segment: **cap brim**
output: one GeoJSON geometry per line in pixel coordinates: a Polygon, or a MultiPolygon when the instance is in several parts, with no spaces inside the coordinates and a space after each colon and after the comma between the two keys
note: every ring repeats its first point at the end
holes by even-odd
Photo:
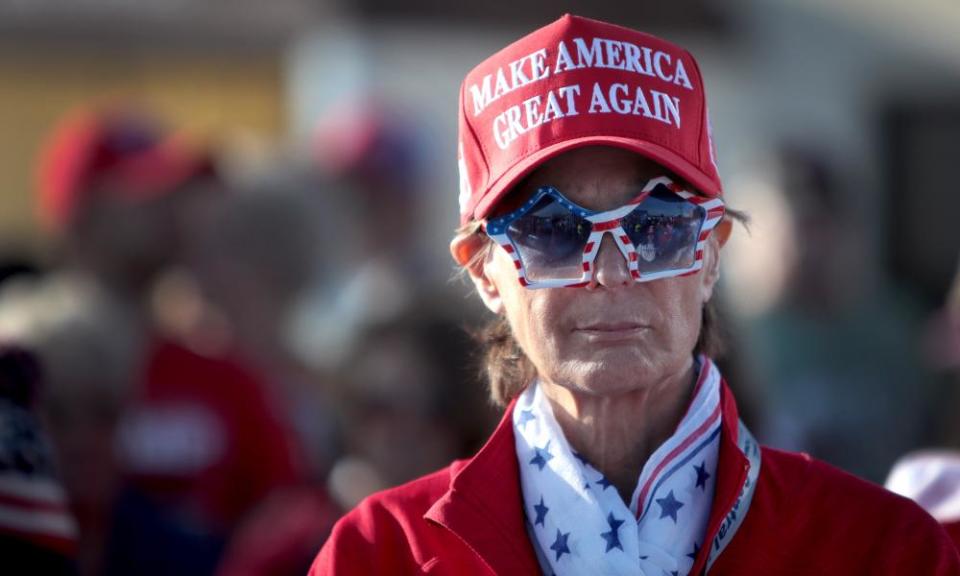
{"type": "Polygon", "coordinates": [[[472,211],[473,218],[481,219],[521,180],[546,161],[563,153],[577,148],[589,146],[610,146],[625,149],[636,153],[662,165],[695,187],[697,192],[710,197],[720,196],[722,192],[718,182],[708,176],[701,170],[677,154],[662,146],[652,143],[624,137],[602,136],[590,136],[566,140],[546,147],[524,158],[508,169],[490,188],[487,193],[476,205],[472,211]]]}

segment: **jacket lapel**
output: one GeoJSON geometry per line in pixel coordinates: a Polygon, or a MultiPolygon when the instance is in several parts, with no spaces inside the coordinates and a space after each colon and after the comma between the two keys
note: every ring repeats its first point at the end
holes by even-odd
{"type": "Polygon", "coordinates": [[[538,574],[540,570],[524,526],[524,514],[512,421],[513,403],[511,403],[493,434],[483,448],[453,476],[449,489],[427,512],[423,517],[448,529],[465,542],[495,574],[538,574]]]}

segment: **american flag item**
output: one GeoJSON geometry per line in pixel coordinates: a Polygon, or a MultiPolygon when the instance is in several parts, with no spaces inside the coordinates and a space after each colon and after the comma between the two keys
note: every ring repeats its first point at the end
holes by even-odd
{"type": "MultiPolygon", "coordinates": [[[[510,255],[517,270],[520,284],[529,288],[583,287],[590,281],[594,273],[594,265],[604,234],[610,233],[627,262],[631,276],[639,283],[670,277],[693,274],[702,268],[703,250],[710,233],[723,218],[725,211],[722,199],[699,196],[683,189],[667,176],[650,179],[636,197],[624,206],[606,211],[592,211],[579,206],[563,196],[561,192],[551,187],[540,188],[525,204],[508,214],[484,222],[484,231],[510,255]],[[548,197],[590,226],[590,232],[582,248],[582,257],[576,268],[576,277],[565,270],[558,271],[560,277],[536,278],[530,273],[530,263],[524,262],[523,249],[507,232],[511,224],[526,215],[548,197]],[[624,228],[626,218],[637,212],[646,212],[645,202],[660,186],[695,209],[696,218],[689,223],[696,226],[681,251],[689,251],[692,258],[664,262],[658,267],[649,266],[646,271],[640,268],[641,259],[646,263],[656,262],[657,255],[666,252],[677,254],[676,250],[665,251],[658,243],[665,243],[658,234],[647,244],[633,241],[624,228]]],[[[656,214],[666,219],[669,214],[656,214]]],[[[654,225],[648,224],[650,230],[654,230],[654,225]]]]}
{"type": "MultiPolygon", "coordinates": [[[[699,357],[700,369],[692,401],[674,434],[657,449],[644,466],[629,504],[625,503],[609,480],[569,446],[539,385],[530,385],[518,400],[513,417],[527,527],[545,575],[603,574],[688,575],[702,548],[712,504],[721,429],[720,389],[721,377],[718,369],[707,357],[699,357]]],[[[721,537],[708,544],[711,557],[715,557],[736,531],[738,521],[746,514],[759,466],[759,450],[749,456],[752,470],[737,505],[741,507],[721,537]]],[[[742,425],[740,434],[745,440],[751,438],[742,425]]]]}
{"type": "Polygon", "coordinates": [[[28,542],[67,555],[72,554],[76,546],[77,528],[69,509],[64,491],[55,479],[49,447],[33,415],[23,407],[4,399],[0,399],[0,535],[28,542]]]}

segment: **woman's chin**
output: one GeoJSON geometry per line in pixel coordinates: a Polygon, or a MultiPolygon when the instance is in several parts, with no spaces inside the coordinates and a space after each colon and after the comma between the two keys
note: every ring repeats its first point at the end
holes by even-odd
{"type": "Polygon", "coordinates": [[[642,363],[612,363],[608,361],[601,361],[593,360],[588,362],[579,362],[570,372],[567,377],[559,380],[560,384],[572,392],[594,396],[618,396],[651,388],[656,380],[652,375],[648,366],[642,363]]]}

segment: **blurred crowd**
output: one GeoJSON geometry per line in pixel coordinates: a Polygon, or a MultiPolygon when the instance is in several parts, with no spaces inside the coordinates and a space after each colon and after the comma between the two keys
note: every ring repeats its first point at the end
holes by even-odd
{"type": "Polygon", "coordinates": [[[358,140],[347,147],[320,133],[317,155],[239,178],[219,166],[216,150],[188,140],[146,110],[115,107],[73,112],[52,134],[37,165],[37,205],[56,252],[51,266],[11,262],[0,286],[0,339],[11,348],[0,355],[1,409],[22,413],[17,430],[7,430],[7,414],[1,415],[3,463],[18,471],[16,486],[0,486],[24,518],[0,516],[0,527],[25,538],[16,553],[60,558],[62,571],[84,574],[303,574],[338,515],[373,491],[402,483],[474,450],[493,424],[467,336],[463,297],[446,287],[425,285],[410,231],[418,229],[418,168],[412,136],[375,108],[355,117],[341,117],[358,140]]]}

